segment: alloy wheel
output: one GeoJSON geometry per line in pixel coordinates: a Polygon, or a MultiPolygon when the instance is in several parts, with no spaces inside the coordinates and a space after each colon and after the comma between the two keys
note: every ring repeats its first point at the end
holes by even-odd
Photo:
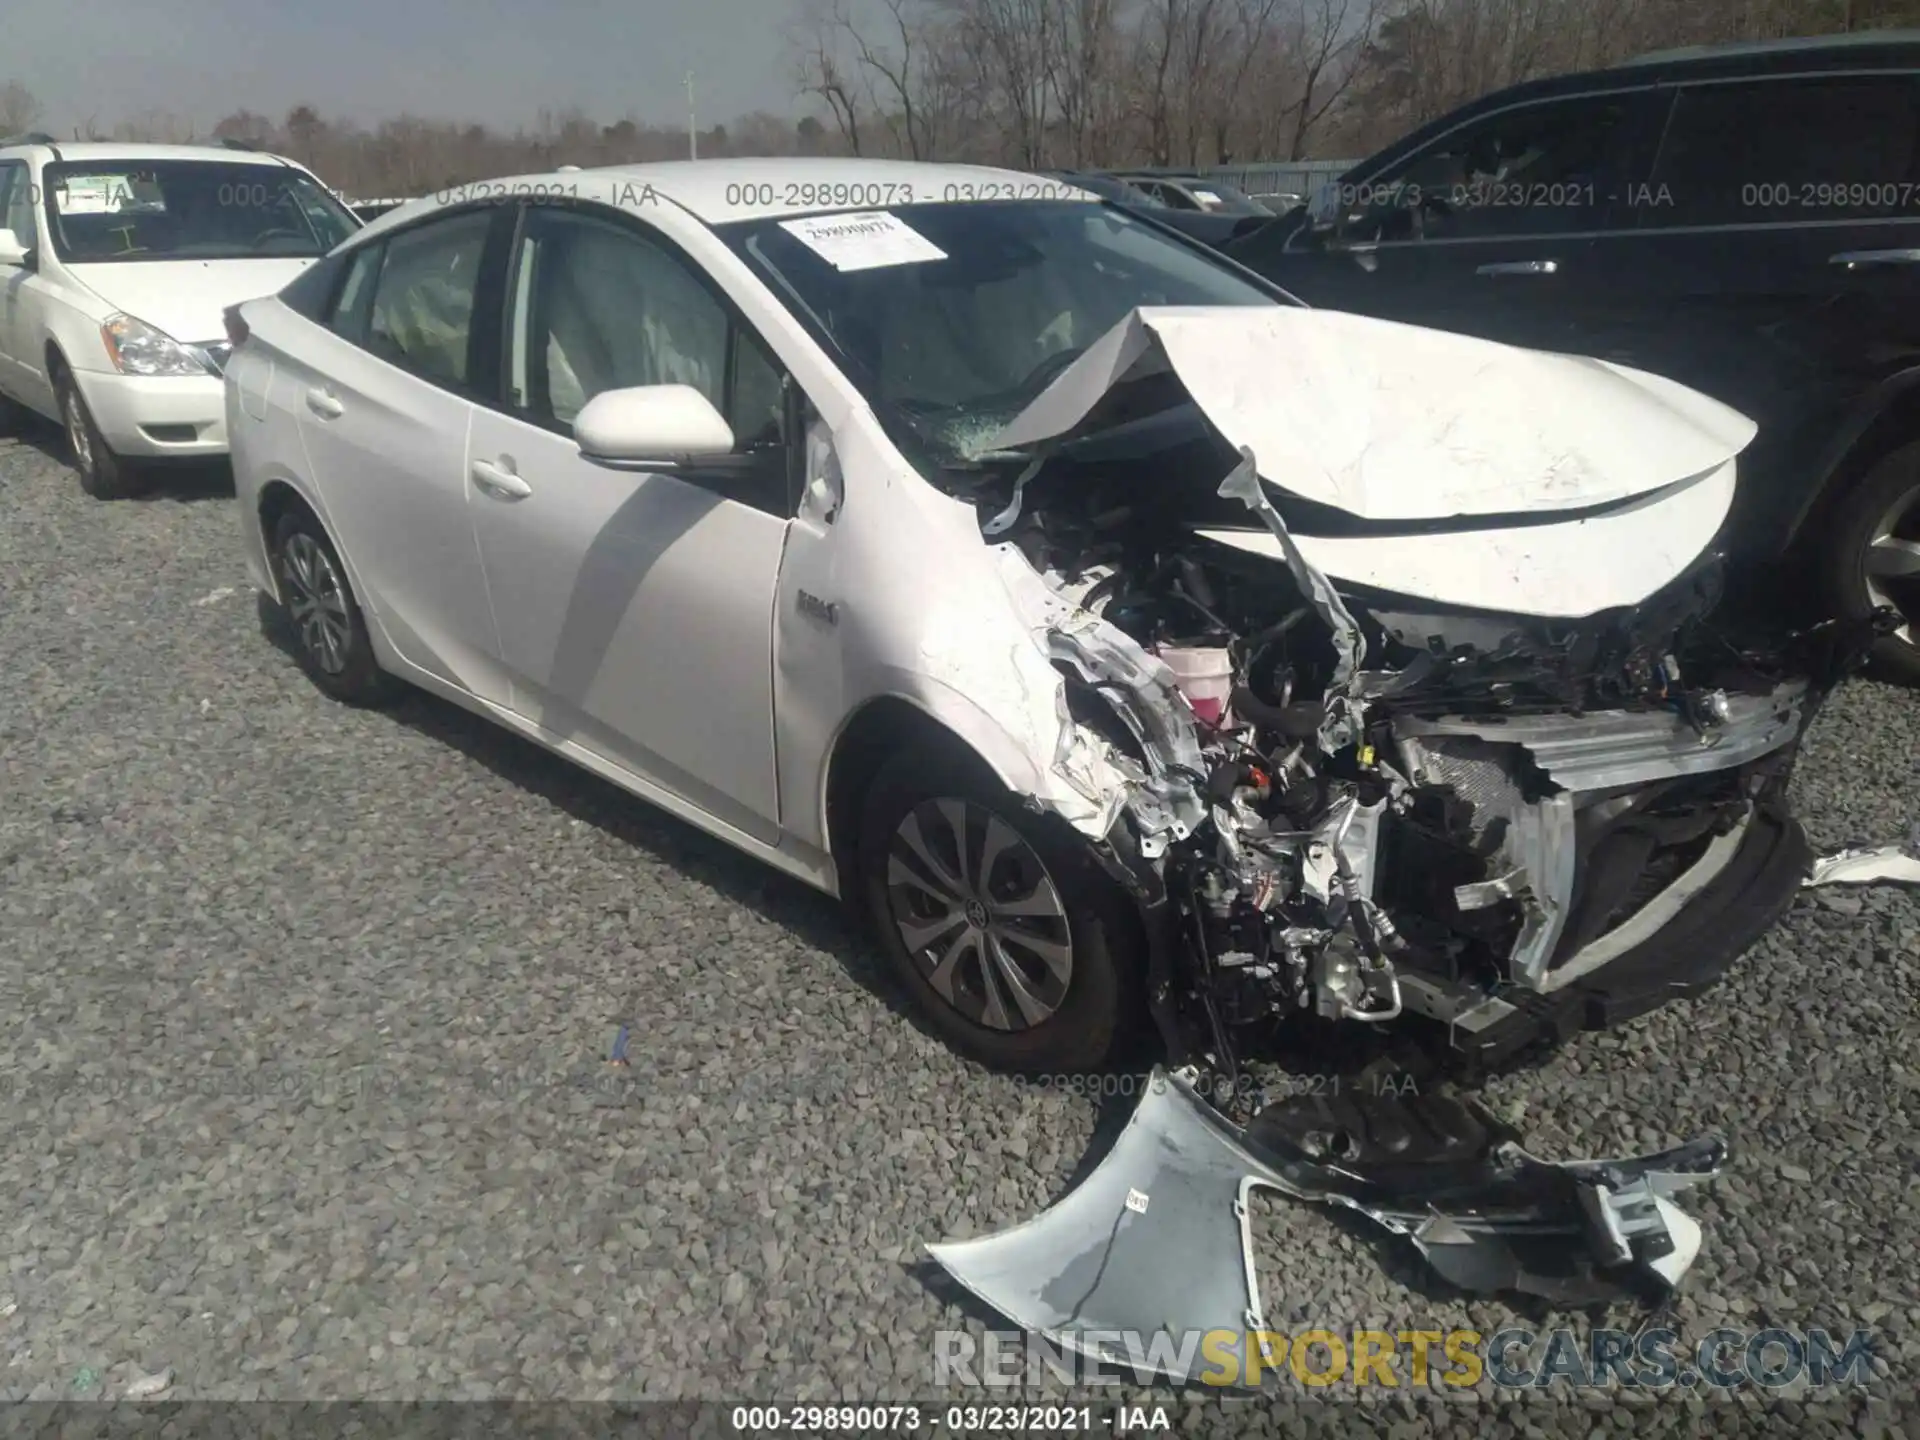
{"type": "Polygon", "coordinates": [[[1074,972],[1071,932],[1061,895],[1036,851],[1011,825],[985,808],[955,797],[925,800],[902,819],[889,845],[887,879],[891,912],[901,939],[934,992],[968,1019],[991,1030],[1027,1030],[1051,1018],[1065,998],[1074,972]]]}
{"type": "Polygon", "coordinates": [[[344,586],[329,554],[310,535],[297,532],[288,537],[281,551],[282,573],[287,585],[289,611],[304,648],[328,675],[340,675],[346,668],[352,632],[344,586]]]}
{"type": "Polygon", "coordinates": [[[1895,638],[1908,645],[1920,645],[1920,483],[1895,499],[1874,526],[1861,562],[1867,591],[1873,606],[1890,606],[1903,618],[1895,638]]]}

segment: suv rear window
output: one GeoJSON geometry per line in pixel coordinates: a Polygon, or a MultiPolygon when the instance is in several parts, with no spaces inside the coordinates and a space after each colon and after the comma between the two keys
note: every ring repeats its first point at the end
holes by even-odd
{"type": "Polygon", "coordinates": [[[309,175],[286,166],[209,160],[114,161],[68,161],[47,166],[43,174],[48,224],[55,253],[67,263],[136,262],[183,259],[298,258],[321,256],[359,227],[348,211],[309,175]]]}
{"type": "Polygon", "coordinates": [[[1701,85],[1684,90],[1678,98],[1653,176],[1655,201],[1644,209],[1642,223],[1665,226],[1705,226],[1906,216],[1920,213],[1920,189],[1915,170],[1920,90],[1905,74],[1799,78],[1701,85]]]}

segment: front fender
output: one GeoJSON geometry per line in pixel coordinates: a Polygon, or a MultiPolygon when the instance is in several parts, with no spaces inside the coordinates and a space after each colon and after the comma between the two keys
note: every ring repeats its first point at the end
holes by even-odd
{"type": "MultiPolygon", "coordinates": [[[[941,676],[889,666],[872,672],[869,699],[842,726],[829,753],[837,752],[839,738],[869,705],[890,701],[910,706],[973,753],[1008,791],[1057,814],[1084,834],[1096,839],[1108,831],[1127,793],[1119,776],[1106,773],[1084,753],[1084,742],[1064,709],[1063,678],[1042,657],[1038,666],[1017,665],[995,674],[941,676]]],[[[823,835],[828,791],[833,777],[824,775],[820,802],[823,835]]]]}
{"type": "MultiPolygon", "coordinates": [[[[1835,481],[1846,472],[1851,458],[1879,432],[1899,424],[1899,412],[1905,407],[1920,405],[1920,365],[1913,365],[1887,375],[1856,400],[1826,446],[1819,452],[1809,471],[1815,478],[1774,536],[1767,537],[1776,551],[1784,552],[1800,542],[1810,526],[1836,497],[1835,481]]],[[[1920,412],[1914,416],[1915,431],[1920,431],[1920,412]]]]}

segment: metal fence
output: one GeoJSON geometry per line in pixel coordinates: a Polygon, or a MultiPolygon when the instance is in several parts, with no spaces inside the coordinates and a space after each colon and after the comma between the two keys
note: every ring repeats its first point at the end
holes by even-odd
{"type": "Polygon", "coordinates": [[[1292,194],[1308,200],[1316,188],[1337,179],[1358,163],[1356,159],[1289,162],[1266,162],[1193,167],[1183,170],[1171,167],[1141,167],[1127,172],[1142,174],[1201,174],[1234,186],[1251,195],[1292,194]]]}

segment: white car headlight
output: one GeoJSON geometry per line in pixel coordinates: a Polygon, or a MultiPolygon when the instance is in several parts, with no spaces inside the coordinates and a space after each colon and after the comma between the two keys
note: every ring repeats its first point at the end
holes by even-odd
{"type": "Polygon", "coordinates": [[[204,361],[162,331],[130,315],[116,314],[101,325],[101,332],[109,357],[121,373],[141,376],[202,376],[214,373],[204,361]]]}

